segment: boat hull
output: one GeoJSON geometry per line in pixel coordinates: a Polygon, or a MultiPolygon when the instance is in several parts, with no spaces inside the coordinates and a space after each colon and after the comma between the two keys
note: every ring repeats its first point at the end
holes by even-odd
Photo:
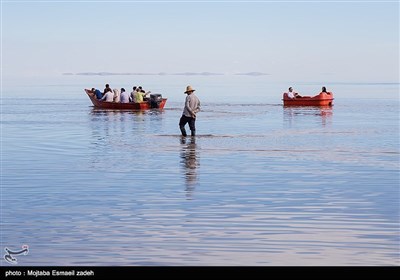
{"type": "Polygon", "coordinates": [[[283,95],[283,105],[286,106],[333,106],[333,102],[334,98],[332,93],[321,93],[313,97],[306,96],[302,97],[293,98],[293,99],[288,97],[286,92],[283,95]]]}
{"type": "Polygon", "coordinates": [[[161,102],[157,108],[152,107],[150,102],[133,103],[133,102],[128,103],[108,102],[98,100],[90,90],[86,89],[85,90],[85,91],[94,106],[94,107],[102,109],[124,110],[140,110],[159,109],[163,109],[166,103],[167,99],[168,98],[163,98],[161,102]]]}

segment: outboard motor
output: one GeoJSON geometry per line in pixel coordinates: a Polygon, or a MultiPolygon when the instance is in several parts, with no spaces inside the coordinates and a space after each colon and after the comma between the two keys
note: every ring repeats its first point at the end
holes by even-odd
{"type": "Polygon", "coordinates": [[[150,108],[159,108],[162,101],[162,95],[160,94],[150,94],[150,108]]]}

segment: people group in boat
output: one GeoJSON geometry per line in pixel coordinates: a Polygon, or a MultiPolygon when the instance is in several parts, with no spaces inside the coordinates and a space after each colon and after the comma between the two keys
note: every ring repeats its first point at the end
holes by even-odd
{"type": "Polygon", "coordinates": [[[151,91],[146,91],[140,86],[133,86],[132,91],[129,95],[124,88],[118,89],[117,88],[111,89],[110,85],[106,84],[103,92],[96,88],[92,88],[91,91],[95,96],[98,100],[107,102],[124,103],[128,103],[132,102],[137,103],[147,101],[147,95],[151,93],[151,91]]]}
{"type": "MultiPolygon", "coordinates": [[[[292,87],[289,87],[288,89],[287,96],[289,99],[306,98],[310,98],[310,96],[301,96],[298,92],[294,91],[292,87]]],[[[316,95],[325,94],[331,95],[331,92],[328,92],[325,86],[323,86],[320,93],[316,95]]]]}
{"type": "Polygon", "coordinates": [[[137,103],[143,102],[145,97],[150,93],[152,92],[150,91],[146,92],[141,86],[138,87],[134,86],[130,96],[131,97],[131,101],[137,103]]]}

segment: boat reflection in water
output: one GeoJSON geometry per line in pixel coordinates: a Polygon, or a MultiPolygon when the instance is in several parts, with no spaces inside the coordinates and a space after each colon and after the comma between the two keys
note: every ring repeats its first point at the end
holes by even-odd
{"type": "Polygon", "coordinates": [[[181,137],[180,142],[181,140],[181,152],[180,157],[185,179],[185,186],[186,196],[190,199],[198,181],[197,174],[197,168],[200,164],[199,163],[199,159],[198,154],[196,150],[197,146],[196,145],[196,137],[181,137]]]}
{"type": "Polygon", "coordinates": [[[159,109],[163,109],[166,103],[167,98],[163,98],[161,94],[150,94],[150,98],[145,101],[137,103],[133,102],[126,103],[114,102],[102,101],[96,98],[95,93],[88,89],[84,89],[87,95],[91,101],[94,107],[103,109],[124,110],[140,110],[159,109]]]}
{"type": "Polygon", "coordinates": [[[324,107],[319,107],[305,106],[303,107],[284,107],[283,109],[284,117],[284,121],[289,123],[290,127],[291,126],[296,123],[300,122],[321,121],[322,126],[326,126],[327,124],[331,123],[333,112],[333,108],[328,106],[324,107]]]}

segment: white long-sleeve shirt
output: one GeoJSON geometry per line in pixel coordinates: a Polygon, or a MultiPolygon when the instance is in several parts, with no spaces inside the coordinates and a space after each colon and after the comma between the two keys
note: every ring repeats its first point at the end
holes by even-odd
{"type": "Polygon", "coordinates": [[[288,91],[287,94],[288,98],[294,99],[295,97],[294,92],[292,91],[288,91]]]}
{"type": "Polygon", "coordinates": [[[121,92],[120,97],[120,102],[123,103],[129,103],[129,93],[127,92],[121,92]]]}
{"type": "Polygon", "coordinates": [[[107,92],[102,98],[101,101],[112,102],[114,101],[114,93],[111,91],[107,92]]]}

